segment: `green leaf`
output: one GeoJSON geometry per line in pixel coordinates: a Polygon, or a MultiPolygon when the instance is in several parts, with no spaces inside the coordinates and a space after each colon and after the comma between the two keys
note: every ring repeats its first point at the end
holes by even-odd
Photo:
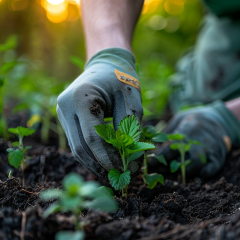
{"type": "Polygon", "coordinates": [[[168,134],[167,136],[169,140],[173,140],[180,141],[184,140],[186,137],[186,135],[178,133],[174,134],[168,134]]]}
{"type": "Polygon", "coordinates": [[[128,163],[137,159],[141,157],[144,153],[144,151],[140,151],[142,152],[136,152],[130,155],[128,159],[128,163]]]}
{"type": "Polygon", "coordinates": [[[46,211],[44,211],[43,216],[43,218],[46,218],[51,214],[58,212],[60,212],[61,208],[61,206],[57,203],[53,203],[52,205],[48,207],[46,211]]]}
{"type": "Polygon", "coordinates": [[[84,70],[85,62],[85,61],[80,58],[76,56],[71,56],[70,59],[71,62],[76,66],[82,70],[84,70]]]}
{"type": "Polygon", "coordinates": [[[111,126],[107,124],[102,124],[104,125],[100,125],[94,126],[94,127],[98,135],[102,137],[105,141],[113,145],[118,149],[121,149],[121,147],[116,139],[116,134],[114,130],[111,126]]]}
{"type": "Polygon", "coordinates": [[[156,129],[152,126],[151,125],[144,127],[142,130],[142,134],[146,137],[151,139],[157,134],[156,129]]]}
{"type": "Polygon", "coordinates": [[[91,197],[89,198],[96,196],[96,191],[97,193],[99,184],[97,182],[89,181],[88,182],[84,182],[84,184],[79,188],[78,193],[82,196],[87,197],[91,197]]]}
{"type": "Polygon", "coordinates": [[[12,143],[13,148],[14,147],[19,145],[19,143],[20,142],[16,141],[12,143]]]}
{"type": "Polygon", "coordinates": [[[175,160],[173,160],[170,164],[170,169],[171,173],[172,173],[176,172],[179,168],[181,164],[181,163],[175,160]]]}
{"type": "Polygon", "coordinates": [[[11,61],[13,62],[4,63],[0,68],[0,74],[6,74],[7,73],[15,67],[18,63],[17,61],[11,61]]]}
{"type": "Polygon", "coordinates": [[[61,231],[57,233],[56,232],[55,240],[67,240],[65,239],[74,240],[84,240],[84,232],[82,231],[73,231],[75,232],[69,231],[61,231]]]}
{"type": "Polygon", "coordinates": [[[0,78],[0,88],[4,86],[4,79],[1,75],[0,78]]]}
{"type": "Polygon", "coordinates": [[[129,116],[127,116],[122,119],[118,126],[118,129],[123,133],[132,137],[133,141],[139,141],[140,135],[141,135],[140,126],[137,118],[133,115],[129,116]]]}
{"type": "Polygon", "coordinates": [[[99,209],[103,211],[110,212],[116,211],[118,208],[118,206],[115,200],[111,197],[105,196],[101,196],[103,197],[98,197],[92,201],[90,202],[86,202],[85,206],[83,207],[87,207],[93,209],[99,209]]]}
{"type": "Polygon", "coordinates": [[[136,142],[132,144],[125,149],[125,156],[129,156],[127,155],[132,154],[136,152],[139,152],[152,149],[155,149],[155,146],[153,144],[141,142],[136,142]]]}
{"type": "Polygon", "coordinates": [[[191,163],[191,160],[186,160],[184,164],[185,164],[185,168],[186,167],[191,163]]]}
{"type": "Polygon", "coordinates": [[[153,142],[160,142],[165,143],[163,142],[169,141],[169,140],[166,134],[164,133],[159,133],[155,135],[152,139],[153,142]]]}
{"type": "Polygon", "coordinates": [[[130,178],[131,180],[130,174],[130,170],[125,171],[124,173],[120,173],[118,170],[113,168],[109,171],[108,176],[110,183],[115,190],[119,190],[123,188],[130,183],[130,178]]]}
{"type": "Polygon", "coordinates": [[[33,129],[26,128],[19,126],[16,128],[10,128],[7,130],[11,133],[18,135],[22,137],[31,135],[36,131],[33,129]]]}
{"type": "Polygon", "coordinates": [[[9,148],[5,151],[10,152],[12,152],[16,150],[13,148],[9,148]]]}
{"type": "Polygon", "coordinates": [[[124,150],[125,148],[133,143],[133,138],[130,136],[123,133],[119,130],[117,130],[116,133],[116,138],[120,146],[121,145],[123,148],[124,150]]]}
{"type": "Polygon", "coordinates": [[[15,35],[10,36],[7,40],[6,43],[0,45],[0,52],[3,52],[8,50],[11,49],[15,48],[17,45],[17,36],[15,35]]]}
{"type": "Polygon", "coordinates": [[[22,160],[24,155],[22,151],[20,149],[16,149],[16,150],[9,152],[8,156],[9,164],[17,169],[21,163],[21,159],[22,160]]]}
{"type": "Polygon", "coordinates": [[[172,143],[170,146],[171,149],[174,150],[179,150],[181,148],[181,144],[183,143],[172,143]]]}
{"type": "Polygon", "coordinates": [[[113,193],[112,189],[109,188],[105,186],[100,186],[102,187],[99,187],[97,191],[99,196],[106,196],[112,198],[114,197],[114,193],[113,193]]]}
{"type": "Polygon", "coordinates": [[[71,194],[77,194],[77,193],[82,186],[84,182],[83,183],[83,178],[79,175],[75,173],[71,173],[67,175],[63,180],[63,188],[68,192],[71,194]]]}
{"type": "Polygon", "coordinates": [[[26,145],[25,150],[28,150],[32,148],[32,146],[27,146],[26,145]]]}
{"type": "Polygon", "coordinates": [[[162,183],[160,184],[164,185],[164,178],[162,174],[153,173],[151,174],[144,174],[143,177],[144,181],[148,184],[148,188],[151,189],[152,189],[156,186],[157,182],[162,183]]]}
{"type": "Polygon", "coordinates": [[[63,194],[60,200],[61,205],[63,205],[64,209],[67,211],[72,211],[78,209],[80,209],[80,207],[83,203],[83,199],[81,198],[77,195],[73,196],[65,193],[64,196],[63,194]]]}
{"type": "Polygon", "coordinates": [[[191,148],[191,144],[183,144],[185,152],[188,152],[190,149],[191,148]]]}
{"type": "Polygon", "coordinates": [[[63,192],[61,190],[57,189],[49,189],[47,190],[46,190],[40,194],[40,198],[43,200],[47,200],[58,199],[63,195],[63,192]]]}
{"type": "Polygon", "coordinates": [[[167,166],[167,163],[165,157],[162,155],[159,156],[155,155],[155,158],[161,163],[167,166]]]}
{"type": "Polygon", "coordinates": [[[198,145],[202,146],[204,145],[200,142],[195,140],[188,140],[190,139],[186,140],[193,145],[198,145]]]}
{"type": "Polygon", "coordinates": [[[203,153],[202,152],[199,156],[200,158],[202,163],[205,164],[207,163],[207,159],[205,154],[203,153]]]}

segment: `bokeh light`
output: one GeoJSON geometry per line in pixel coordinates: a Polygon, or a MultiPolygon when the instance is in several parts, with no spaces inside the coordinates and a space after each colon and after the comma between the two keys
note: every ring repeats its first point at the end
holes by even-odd
{"type": "MultiPolygon", "coordinates": [[[[29,2],[27,1],[29,0],[13,0],[11,3],[11,10],[15,11],[19,11],[23,10],[27,8],[29,2]]],[[[1,0],[0,1],[1,3],[1,0]]]]}
{"type": "Polygon", "coordinates": [[[53,5],[57,5],[62,3],[66,0],[48,0],[46,1],[53,5]]]}
{"type": "Polygon", "coordinates": [[[168,14],[169,13],[171,15],[179,15],[183,12],[184,8],[184,4],[183,0],[166,0],[164,4],[164,8],[168,14]]]}

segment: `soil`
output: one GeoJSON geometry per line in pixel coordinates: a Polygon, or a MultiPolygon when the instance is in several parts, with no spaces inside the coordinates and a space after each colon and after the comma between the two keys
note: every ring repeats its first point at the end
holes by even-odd
{"type": "MultiPolygon", "coordinates": [[[[172,240],[233,240],[240,239],[240,150],[231,153],[227,160],[224,168],[215,178],[205,182],[201,178],[190,179],[186,186],[182,185],[177,175],[171,176],[165,175],[165,185],[158,184],[154,189],[150,190],[144,186],[141,176],[134,178],[128,189],[129,194],[127,198],[120,197],[120,193],[116,192],[115,198],[119,205],[117,212],[109,214],[99,211],[87,210],[80,216],[85,224],[84,230],[87,240],[153,240],[157,239],[172,240]]],[[[8,240],[53,239],[56,233],[62,230],[74,230],[74,224],[72,215],[59,213],[51,215],[47,219],[42,218],[43,211],[54,201],[43,202],[39,198],[39,192],[51,187],[61,188],[62,180],[68,173],[75,172],[83,176],[86,181],[93,180],[98,181],[103,184],[100,179],[83,168],[74,158],[71,153],[58,150],[57,146],[47,146],[36,144],[36,137],[26,139],[29,145],[35,146],[29,153],[30,159],[25,170],[26,187],[21,187],[21,171],[13,169],[8,163],[6,150],[7,144],[0,140],[0,239],[8,240]],[[7,178],[10,169],[13,177],[7,178]]]]}

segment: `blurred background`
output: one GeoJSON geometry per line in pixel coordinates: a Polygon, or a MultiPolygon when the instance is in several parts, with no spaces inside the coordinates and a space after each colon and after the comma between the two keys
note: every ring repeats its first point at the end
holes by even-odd
{"type": "MultiPolygon", "coordinates": [[[[7,117],[28,110],[27,126],[32,127],[37,124],[42,125],[41,136],[45,142],[48,138],[49,130],[54,131],[61,136],[62,131],[56,116],[56,98],[83,70],[85,62],[85,46],[81,21],[80,0],[0,0],[0,115],[1,119],[0,135],[7,137],[7,117]]],[[[136,65],[141,84],[145,118],[159,118],[166,111],[168,95],[172,93],[169,83],[169,76],[174,73],[174,67],[176,62],[188,49],[194,45],[204,11],[201,3],[197,0],[145,0],[144,7],[136,29],[133,41],[133,48],[137,63],[136,65]]],[[[64,144],[64,140],[60,144],[64,144]]]]}

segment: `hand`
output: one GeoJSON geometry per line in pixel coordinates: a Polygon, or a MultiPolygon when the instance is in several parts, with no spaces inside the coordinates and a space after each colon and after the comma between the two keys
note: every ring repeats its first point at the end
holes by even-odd
{"type": "MultiPolygon", "coordinates": [[[[168,134],[173,133],[180,133],[186,135],[187,139],[196,140],[202,143],[204,145],[192,145],[190,150],[186,155],[185,160],[190,159],[191,163],[187,166],[186,171],[187,175],[194,176],[199,175],[203,178],[208,178],[216,174],[222,167],[225,161],[226,156],[231,147],[231,145],[234,140],[234,129],[230,129],[230,123],[226,121],[219,110],[220,108],[225,110],[227,116],[228,112],[231,116],[230,110],[229,112],[224,105],[219,103],[216,103],[205,107],[200,107],[190,110],[181,112],[175,115],[167,127],[165,132],[168,134]],[[207,164],[203,164],[201,157],[202,153],[207,157],[207,164]]],[[[169,164],[173,160],[180,160],[178,151],[170,149],[170,142],[167,142],[158,150],[157,155],[163,154],[169,164]]],[[[154,167],[163,168],[153,158],[150,163],[150,167],[154,167]]]]}
{"type": "MultiPolygon", "coordinates": [[[[101,51],[92,57],[86,65],[85,70],[58,98],[58,102],[57,111],[59,119],[67,136],[69,144],[74,155],[81,164],[89,170],[101,177],[106,179],[107,173],[111,168],[122,166],[122,162],[115,150],[100,137],[95,131],[94,126],[104,123],[104,118],[109,117],[113,117],[113,124],[116,129],[121,119],[128,115],[135,115],[141,122],[143,111],[141,101],[140,87],[135,70],[135,60],[132,54],[126,50],[118,48],[112,48],[101,51]]],[[[138,170],[139,166],[134,165],[132,169],[133,172],[138,170]]]]}

